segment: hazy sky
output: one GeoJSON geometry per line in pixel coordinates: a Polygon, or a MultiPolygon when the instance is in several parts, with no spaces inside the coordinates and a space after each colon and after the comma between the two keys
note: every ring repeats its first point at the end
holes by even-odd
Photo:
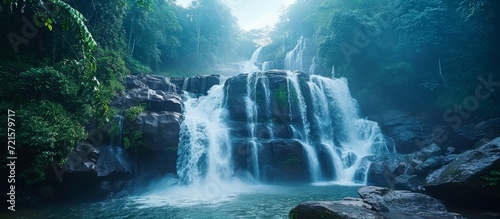
{"type": "MultiPolygon", "coordinates": [[[[282,10],[287,6],[294,2],[296,0],[220,0],[224,3],[229,6],[232,10],[233,15],[238,18],[238,23],[242,29],[247,30],[261,28],[267,26],[271,26],[278,21],[280,15],[282,10]]],[[[192,0],[177,0],[178,3],[184,6],[188,6],[192,0]]]]}

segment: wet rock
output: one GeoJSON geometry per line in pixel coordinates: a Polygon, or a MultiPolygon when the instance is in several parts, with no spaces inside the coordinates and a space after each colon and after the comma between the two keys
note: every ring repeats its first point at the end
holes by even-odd
{"type": "Polygon", "coordinates": [[[132,172],[130,163],[127,154],[123,152],[123,148],[113,146],[101,145],[96,148],[100,151],[100,155],[97,161],[97,166],[96,170],[97,172],[97,176],[119,175],[124,176],[130,176],[132,172]]]}
{"type": "Polygon", "coordinates": [[[465,125],[455,130],[448,135],[448,141],[444,144],[448,147],[453,147],[461,151],[473,149],[477,142],[482,141],[484,142],[484,139],[493,139],[500,136],[500,118],[494,118],[472,125],[465,125]]]}
{"type": "Polygon", "coordinates": [[[378,205],[384,206],[387,208],[376,208],[387,218],[411,218],[417,215],[420,218],[427,218],[431,219],[438,218],[448,218],[452,219],[459,218],[463,218],[459,214],[447,212],[447,211],[444,205],[436,199],[424,194],[403,190],[392,190],[385,188],[370,186],[359,188],[358,193],[365,202],[378,203],[378,205]]]}
{"type": "Polygon", "coordinates": [[[423,191],[424,190],[423,186],[425,181],[424,178],[420,177],[416,175],[401,175],[395,178],[395,180],[394,189],[401,190],[419,191],[423,191]]]}
{"type": "Polygon", "coordinates": [[[442,156],[437,156],[429,158],[422,163],[416,166],[415,169],[417,174],[421,176],[425,176],[432,171],[439,169],[443,164],[444,163],[443,158],[442,156]]]}
{"type": "Polygon", "coordinates": [[[170,78],[170,82],[176,85],[177,89],[186,91],[192,93],[196,95],[207,95],[209,90],[215,85],[221,84],[220,83],[220,75],[209,75],[207,76],[200,76],[186,77],[182,77],[170,78]]]}
{"type": "Polygon", "coordinates": [[[442,149],[436,144],[432,144],[420,150],[421,152],[425,157],[425,159],[424,160],[430,157],[438,156],[442,154],[442,149]]]}
{"type": "Polygon", "coordinates": [[[474,150],[470,150],[458,155],[455,159],[448,164],[433,172],[426,177],[426,189],[428,193],[443,200],[460,205],[479,207],[487,207],[496,208],[495,203],[500,203],[500,185],[496,184],[488,185],[488,179],[493,179],[496,177],[491,173],[500,170],[500,138],[497,138],[489,143],[474,150]]]}
{"type": "Polygon", "coordinates": [[[381,214],[375,211],[371,210],[372,206],[368,204],[359,199],[351,198],[347,198],[340,201],[312,201],[304,202],[300,204],[291,210],[289,214],[289,218],[294,219],[324,218],[327,219],[384,219],[385,217],[381,214]]]}
{"type": "Polygon", "coordinates": [[[395,179],[398,176],[406,174],[411,174],[413,171],[412,161],[407,156],[399,154],[388,154],[390,155],[374,156],[368,158],[372,163],[368,169],[367,177],[367,184],[392,188],[394,187],[395,179]]]}
{"type": "Polygon", "coordinates": [[[182,121],[182,115],[178,113],[174,112],[161,112],[157,113],[153,112],[141,113],[136,120],[136,125],[138,129],[142,132],[142,147],[144,147],[155,150],[176,150],[178,146],[179,141],[180,129],[180,125],[182,121]]]}
{"type": "Polygon", "coordinates": [[[173,112],[182,113],[184,105],[180,96],[176,93],[169,92],[165,92],[160,90],[154,90],[146,88],[138,88],[136,89],[127,90],[127,91],[124,97],[124,106],[127,108],[138,105],[143,103],[148,106],[147,110],[156,112],[165,111],[169,111],[173,112]]]}
{"type": "Polygon", "coordinates": [[[154,90],[158,90],[166,92],[175,92],[180,94],[182,91],[178,89],[176,85],[169,82],[165,77],[157,75],[131,75],[127,76],[125,81],[126,89],[131,90],[129,89],[148,88],[154,90]]]}
{"type": "Polygon", "coordinates": [[[66,165],[67,169],[71,172],[95,172],[97,165],[97,161],[100,155],[100,151],[93,145],[85,142],[81,142],[75,146],[74,150],[68,155],[66,165]]]}
{"type": "Polygon", "coordinates": [[[463,218],[461,215],[447,211],[443,204],[436,199],[424,194],[401,190],[391,190],[387,188],[369,186],[358,189],[358,193],[361,198],[345,198],[340,201],[310,201],[301,203],[290,211],[289,218],[330,218],[334,219],[341,218],[384,218],[395,219],[406,218],[443,219],[459,219],[463,218]]]}
{"type": "Polygon", "coordinates": [[[263,145],[263,149],[259,155],[259,160],[267,160],[267,166],[262,174],[266,180],[272,181],[276,180],[289,181],[296,181],[310,182],[310,175],[307,160],[307,156],[301,143],[296,140],[273,140],[263,145]]]}
{"type": "Polygon", "coordinates": [[[406,154],[414,152],[420,150],[422,145],[418,144],[424,139],[426,139],[432,134],[431,127],[423,122],[422,120],[408,113],[403,112],[399,111],[390,111],[385,113],[379,118],[375,118],[381,128],[382,132],[390,137],[394,140],[397,152],[399,153],[406,154]]]}
{"type": "Polygon", "coordinates": [[[143,88],[147,87],[137,76],[133,76],[129,75],[131,76],[127,76],[125,80],[125,85],[126,89],[132,89],[143,88]]]}

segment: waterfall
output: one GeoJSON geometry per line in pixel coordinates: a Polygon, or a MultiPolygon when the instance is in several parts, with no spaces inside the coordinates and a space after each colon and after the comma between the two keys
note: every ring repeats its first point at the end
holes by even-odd
{"type": "Polygon", "coordinates": [[[302,128],[299,135],[295,134],[294,138],[299,138],[303,144],[306,154],[308,158],[309,166],[311,174],[311,178],[313,182],[318,181],[321,175],[320,167],[318,158],[313,147],[309,143],[309,123],[307,119],[307,108],[304,97],[302,94],[298,79],[298,75],[291,72],[287,72],[287,80],[291,87],[289,85],[289,103],[293,102],[290,99],[292,95],[290,88],[292,88],[298,101],[298,107],[300,111],[301,123],[302,128]]]}
{"type": "Polygon", "coordinates": [[[303,53],[306,47],[305,44],[305,40],[301,37],[298,43],[292,51],[287,52],[284,62],[284,63],[285,70],[298,70],[302,72],[303,72],[303,53]]]}
{"type": "Polygon", "coordinates": [[[314,75],[316,74],[317,60],[317,56],[313,56],[309,70],[309,74],[314,75]]]}
{"type": "Polygon", "coordinates": [[[263,46],[261,46],[257,48],[252,55],[251,59],[249,61],[253,63],[256,63],[260,61],[260,54],[263,48],[263,46]]]}
{"type": "Polygon", "coordinates": [[[257,81],[258,74],[262,73],[252,73],[247,75],[247,84],[246,91],[247,95],[245,99],[246,110],[247,120],[248,129],[249,129],[250,143],[252,147],[252,166],[254,177],[258,179],[260,176],[258,162],[259,162],[258,153],[258,143],[256,137],[255,130],[255,126],[258,118],[257,111],[257,105],[255,101],[256,99],[257,81]]]}
{"type": "Polygon", "coordinates": [[[220,181],[227,181],[232,174],[231,159],[231,151],[228,132],[224,122],[225,118],[225,111],[222,106],[224,95],[224,90],[222,85],[216,85],[208,92],[208,96],[197,98],[186,97],[185,106],[185,118],[181,125],[181,132],[178,152],[177,169],[177,173],[181,182],[186,184],[195,183],[203,183],[204,180],[209,179],[220,181]]]}
{"type": "Polygon", "coordinates": [[[275,68],[275,63],[270,61],[265,61],[262,65],[262,71],[265,72],[275,68]]]}
{"type": "Polygon", "coordinates": [[[332,163],[335,168],[336,181],[347,183],[355,181],[363,183],[366,179],[366,173],[368,164],[363,164],[363,157],[374,154],[387,153],[393,153],[396,149],[388,147],[377,123],[369,120],[359,118],[357,104],[350,94],[346,78],[332,79],[311,75],[309,79],[308,84],[311,90],[311,99],[315,123],[317,130],[320,130],[320,142],[329,152],[332,163]],[[358,171],[362,171],[361,175],[364,179],[354,179],[358,171]]]}
{"type": "Polygon", "coordinates": [[[275,71],[265,73],[257,72],[235,76],[210,89],[207,96],[197,98],[187,97],[185,101],[184,121],[182,122],[177,164],[177,173],[181,182],[186,184],[201,183],[208,179],[224,182],[230,180],[235,174],[236,159],[242,159],[249,163],[238,167],[250,173],[253,179],[265,179],[266,170],[278,168],[273,156],[265,153],[271,153],[270,142],[286,142],[290,140],[301,143],[302,157],[311,182],[332,181],[344,183],[366,183],[366,175],[370,162],[363,158],[374,154],[391,153],[395,151],[393,147],[389,147],[376,122],[360,118],[356,101],[351,97],[346,78],[327,78],[319,76],[295,73],[290,71],[275,71]],[[233,152],[235,145],[234,138],[248,146],[248,153],[238,155],[233,152]],[[279,127],[287,126],[290,130],[290,136],[274,131],[279,127]],[[284,115],[274,109],[280,101],[284,103],[284,115]]]}

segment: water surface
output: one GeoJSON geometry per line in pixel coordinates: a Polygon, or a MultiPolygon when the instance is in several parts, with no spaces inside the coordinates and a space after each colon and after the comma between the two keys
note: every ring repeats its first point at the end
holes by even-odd
{"type": "Polygon", "coordinates": [[[288,218],[289,211],[303,201],[339,200],[346,196],[357,197],[356,191],[360,186],[329,185],[325,184],[320,186],[314,185],[279,186],[261,185],[248,185],[236,183],[222,186],[208,184],[197,186],[184,187],[176,186],[165,189],[154,188],[150,193],[117,199],[112,199],[98,202],[73,205],[55,205],[26,209],[18,208],[14,218],[169,218],[173,219],[180,218],[216,218],[220,219],[249,218],[288,218]]]}

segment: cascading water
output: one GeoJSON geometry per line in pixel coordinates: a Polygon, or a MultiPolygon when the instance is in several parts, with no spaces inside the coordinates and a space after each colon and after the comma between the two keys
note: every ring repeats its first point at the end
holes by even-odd
{"type": "MultiPolygon", "coordinates": [[[[234,176],[236,156],[233,152],[235,135],[232,131],[235,123],[244,125],[245,134],[239,133],[237,139],[244,139],[250,150],[248,156],[249,165],[243,168],[251,173],[254,179],[262,179],[263,171],[276,164],[262,148],[269,147],[270,142],[278,142],[282,139],[290,139],[301,144],[311,181],[316,182],[327,180],[345,183],[365,182],[369,163],[364,157],[374,154],[391,153],[395,150],[387,145],[377,123],[359,117],[356,101],[350,95],[346,79],[342,78],[327,78],[319,76],[294,73],[289,71],[273,73],[256,72],[231,78],[223,84],[214,86],[206,96],[196,99],[188,96],[185,102],[185,119],[181,126],[180,144],[178,153],[177,170],[180,181],[186,184],[203,183],[206,178],[222,182],[230,180],[234,176]],[[287,119],[279,118],[274,108],[279,101],[284,101],[287,119]],[[288,138],[275,131],[274,127],[288,125],[292,134],[288,138]],[[269,74],[273,74],[273,84],[279,78],[280,83],[271,85],[269,74]],[[259,133],[267,128],[269,135],[264,137],[259,133]],[[233,106],[239,103],[243,106],[233,106]],[[285,99],[279,100],[284,95],[285,99]]],[[[237,130],[242,129],[239,124],[237,130]]]]}
{"type": "MultiPolygon", "coordinates": [[[[320,166],[318,158],[313,147],[309,143],[309,133],[310,131],[309,126],[309,122],[307,119],[307,107],[305,103],[304,97],[302,94],[298,79],[298,75],[291,72],[287,72],[287,81],[289,89],[288,94],[289,103],[292,102],[291,98],[292,94],[291,91],[292,87],[294,92],[293,94],[297,97],[298,107],[300,111],[301,123],[302,128],[300,133],[296,133],[297,129],[293,128],[294,132],[294,137],[300,139],[302,143],[308,159],[309,168],[311,173],[311,178],[313,182],[318,181],[321,176],[320,166]]],[[[292,112],[292,110],[289,111],[292,112]]]]}
{"type": "Polygon", "coordinates": [[[232,174],[231,159],[231,150],[227,128],[224,123],[225,117],[225,111],[222,106],[224,95],[224,90],[222,85],[216,85],[209,91],[208,96],[196,99],[188,96],[185,102],[185,118],[181,125],[181,129],[177,165],[177,173],[181,182],[187,184],[195,183],[200,184],[207,179],[218,181],[227,181],[232,174]]]}
{"type": "Polygon", "coordinates": [[[321,143],[330,154],[335,171],[336,181],[346,183],[355,181],[362,182],[366,180],[366,173],[368,164],[364,163],[362,158],[373,154],[392,153],[396,150],[387,145],[378,125],[375,122],[359,118],[356,101],[351,97],[345,78],[335,79],[330,79],[318,76],[311,75],[308,82],[309,87],[311,90],[311,99],[316,129],[320,132],[318,135],[321,143]],[[354,179],[358,171],[362,171],[361,175],[362,179],[354,179]]]}
{"type": "Polygon", "coordinates": [[[249,132],[250,139],[249,143],[251,144],[252,148],[252,166],[254,177],[258,179],[260,176],[258,162],[259,162],[258,153],[258,143],[256,137],[255,130],[255,126],[258,118],[257,105],[255,102],[256,98],[256,91],[258,78],[257,78],[260,73],[250,73],[247,77],[247,84],[246,91],[247,95],[245,99],[247,122],[249,132]]]}
{"type": "Polygon", "coordinates": [[[275,68],[275,62],[267,61],[265,61],[262,65],[262,72],[268,71],[275,68]]]}
{"type": "Polygon", "coordinates": [[[252,55],[251,59],[249,61],[253,63],[259,62],[260,60],[260,54],[263,48],[263,46],[261,46],[257,48],[252,55]]]}
{"type": "Polygon", "coordinates": [[[306,48],[303,37],[301,37],[298,43],[293,50],[292,50],[288,52],[287,53],[285,57],[284,64],[285,70],[298,70],[302,72],[304,71],[303,64],[303,53],[305,48],[306,48]]]}

